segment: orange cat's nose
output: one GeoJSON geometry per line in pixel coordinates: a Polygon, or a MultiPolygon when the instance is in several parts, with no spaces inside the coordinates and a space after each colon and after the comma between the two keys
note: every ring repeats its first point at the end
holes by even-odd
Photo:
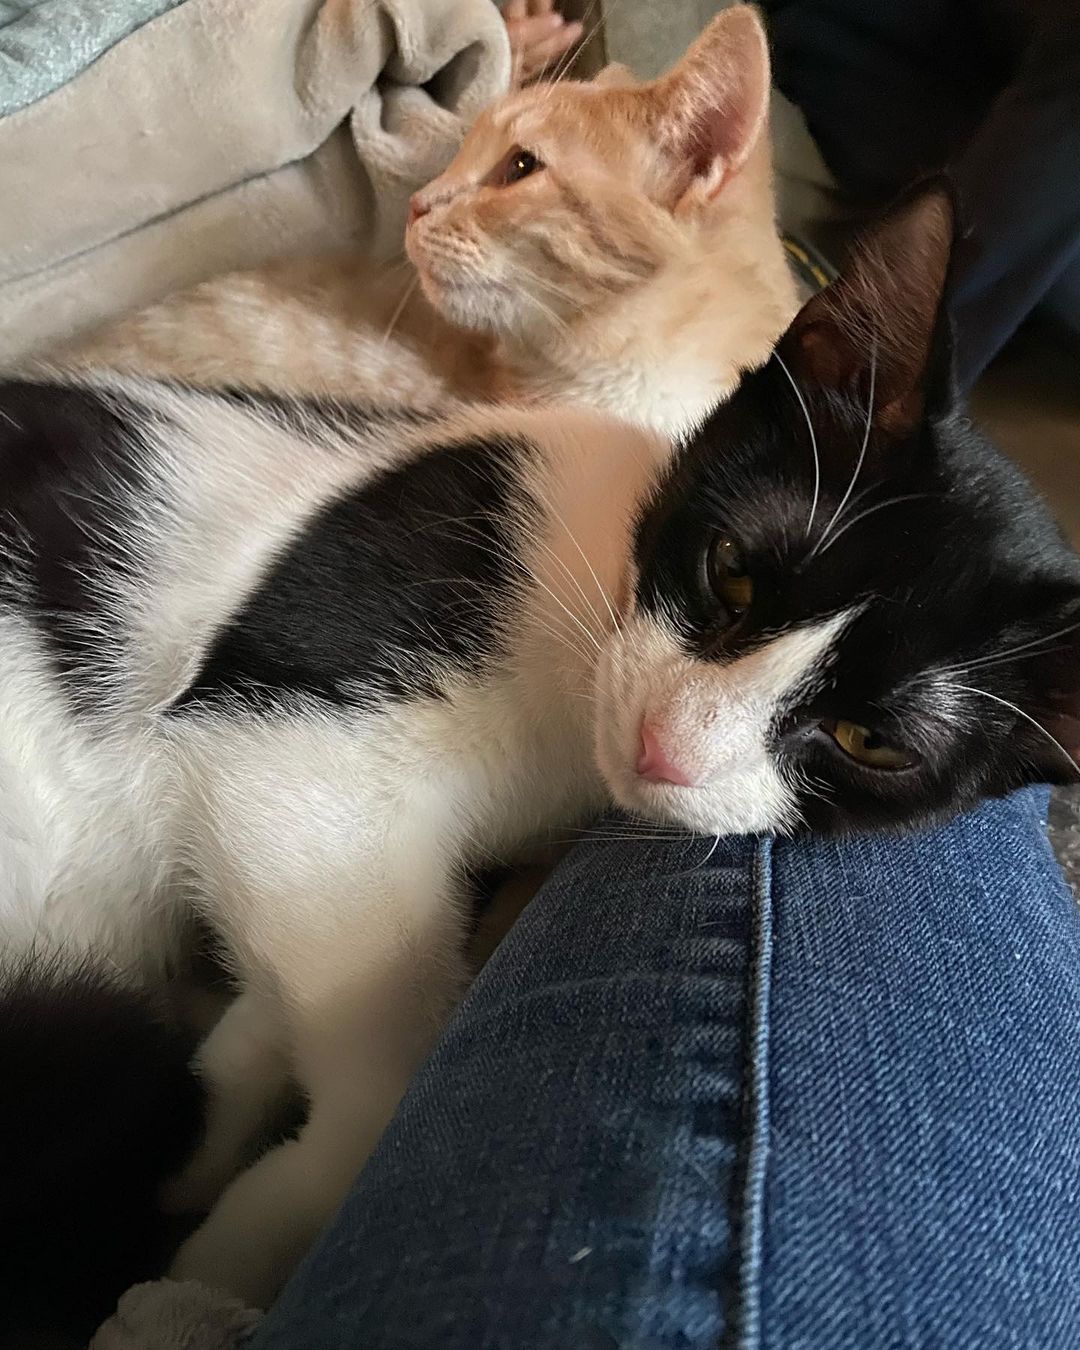
{"type": "Polygon", "coordinates": [[[413,195],[410,200],[407,222],[408,227],[413,225],[418,219],[427,214],[430,208],[421,200],[418,195],[413,195]]]}

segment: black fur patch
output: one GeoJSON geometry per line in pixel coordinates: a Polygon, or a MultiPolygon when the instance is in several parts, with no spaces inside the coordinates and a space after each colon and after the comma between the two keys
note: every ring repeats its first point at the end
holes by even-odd
{"type": "Polygon", "coordinates": [[[84,964],[72,965],[59,958],[32,957],[0,968],[0,1215],[4,1228],[0,1305],[0,1348],[22,1350],[39,1344],[83,1346],[127,1286],[159,1275],[168,1258],[173,1227],[156,1208],[159,1185],[178,1169],[199,1139],[203,1094],[187,1065],[194,1043],[167,1021],[151,999],[84,964]]]}
{"type": "Polygon", "coordinates": [[[272,703],[293,692],[338,703],[364,705],[377,700],[438,693],[440,670],[476,671],[500,652],[503,637],[499,610],[522,576],[518,556],[521,512],[530,510],[520,487],[519,466],[530,448],[523,441],[468,442],[437,448],[326,505],[285,552],[233,620],[219,634],[197,679],[173,707],[189,708],[228,697],[272,703]]]}
{"type": "Polygon", "coordinates": [[[59,672],[80,690],[95,661],[87,633],[107,619],[94,578],[128,566],[123,546],[135,493],[145,490],[138,423],[119,402],[87,388],[20,382],[0,383],[0,478],[4,504],[0,516],[0,598],[14,592],[45,637],[59,672]]]}

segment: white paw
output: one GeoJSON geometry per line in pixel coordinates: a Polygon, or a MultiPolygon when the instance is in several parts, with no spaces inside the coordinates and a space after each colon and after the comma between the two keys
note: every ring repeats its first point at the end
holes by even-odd
{"type": "Polygon", "coordinates": [[[328,1213],[320,1207],[317,1215],[310,1212],[311,1192],[317,1191],[318,1175],[312,1177],[303,1165],[304,1153],[293,1140],[278,1147],[229,1185],[209,1216],[181,1246],[168,1273],[174,1281],[196,1280],[210,1287],[226,1291],[250,1307],[267,1308],[306,1251],[328,1213]]]}

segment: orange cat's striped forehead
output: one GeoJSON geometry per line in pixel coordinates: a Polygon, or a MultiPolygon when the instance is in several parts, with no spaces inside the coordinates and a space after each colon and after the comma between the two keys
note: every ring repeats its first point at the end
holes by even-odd
{"type": "Polygon", "coordinates": [[[540,156],[551,168],[571,176],[586,171],[612,173],[628,184],[632,180],[645,185],[655,174],[660,158],[655,131],[650,122],[652,99],[646,90],[612,89],[573,81],[537,87],[517,93],[484,112],[470,131],[444,178],[461,183],[479,181],[512,147],[521,146],[540,156]]]}

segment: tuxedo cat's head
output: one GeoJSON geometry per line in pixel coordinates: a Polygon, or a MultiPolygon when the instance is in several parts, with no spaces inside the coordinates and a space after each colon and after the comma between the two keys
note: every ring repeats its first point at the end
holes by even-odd
{"type": "Polygon", "coordinates": [[[638,85],[624,69],[611,67],[592,83],[539,84],[504,99],[480,116],[448,170],[415,196],[405,244],[430,302],[455,325],[507,338],[557,361],[601,363],[623,351],[679,342],[715,374],[719,397],[733,386],[740,371],[762,362],[795,309],[794,291],[774,222],[768,133],[769,67],[765,38],[755,10],[741,5],[719,15],[667,77],[638,85]]]}
{"type": "Polygon", "coordinates": [[[736,395],[676,457],[639,523],[621,623],[599,672],[598,761],[618,801],[634,812],[710,832],[897,827],[923,822],[1033,781],[1075,781],[1080,750],[1080,563],[1019,471],[987,446],[954,403],[944,296],[953,242],[953,217],[948,193],[932,185],[909,197],[876,228],[837,283],[804,306],[767,366],[746,378],[736,395]]]}

